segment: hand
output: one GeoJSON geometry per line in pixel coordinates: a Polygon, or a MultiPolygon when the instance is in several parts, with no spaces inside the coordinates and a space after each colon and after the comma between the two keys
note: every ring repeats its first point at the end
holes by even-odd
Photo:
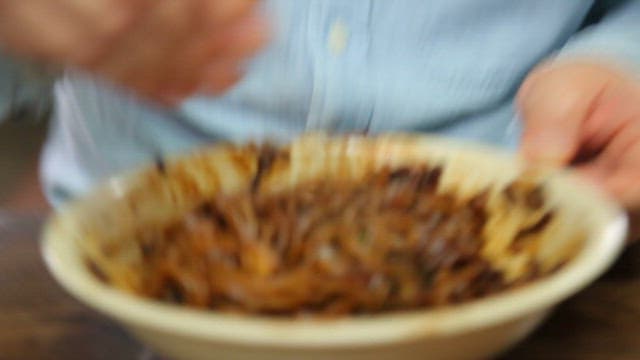
{"type": "Polygon", "coordinates": [[[0,0],[0,44],[9,51],[33,59],[57,65],[77,67],[102,77],[116,84],[127,87],[146,97],[168,103],[174,103],[197,91],[219,93],[234,84],[240,76],[240,62],[255,52],[265,40],[265,23],[253,13],[256,0],[0,0]]]}
{"type": "Polygon", "coordinates": [[[532,72],[525,81],[518,94],[518,104],[524,120],[524,130],[522,142],[522,153],[531,160],[554,166],[572,166],[585,177],[603,188],[631,212],[640,213],[640,84],[637,75],[603,63],[573,61],[544,65],[532,72]]]}

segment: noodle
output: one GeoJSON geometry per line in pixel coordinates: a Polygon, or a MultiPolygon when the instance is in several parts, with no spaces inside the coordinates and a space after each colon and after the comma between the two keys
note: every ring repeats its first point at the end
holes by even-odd
{"type": "MultiPolygon", "coordinates": [[[[496,293],[532,280],[541,275],[534,263],[519,280],[510,282],[480,254],[486,240],[482,232],[488,217],[486,193],[465,201],[437,191],[442,168],[424,166],[381,169],[359,182],[322,181],[308,182],[281,193],[267,194],[260,191],[261,175],[269,167],[274,155],[267,149],[261,159],[250,191],[208,199],[177,222],[166,227],[151,240],[140,244],[146,269],[144,295],[170,302],[222,311],[244,312],[271,315],[323,315],[366,314],[455,304],[496,293]]],[[[553,215],[549,211],[543,219],[520,232],[522,238],[542,230],[553,215]]],[[[533,190],[522,201],[529,207],[541,206],[541,194],[533,190]]],[[[519,201],[513,189],[507,188],[504,195],[513,202],[519,201]]]]}

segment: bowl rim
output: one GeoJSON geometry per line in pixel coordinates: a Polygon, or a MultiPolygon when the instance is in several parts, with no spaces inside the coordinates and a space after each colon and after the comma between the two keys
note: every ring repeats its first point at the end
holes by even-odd
{"type": "MultiPolygon", "coordinates": [[[[126,293],[103,284],[90,273],[79,256],[73,240],[74,234],[56,224],[62,218],[74,215],[72,211],[61,211],[48,220],[43,231],[41,251],[47,266],[53,276],[66,290],[89,306],[130,326],[154,330],[186,337],[237,344],[288,347],[354,347],[402,342],[425,337],[440,337],[479,330],[485,327],[514,320],[529,314],[549,309],[587,285],[608,268],[622,250],[627,227],[627,217],[623,211],[599,191],[586,184],[576,183],[577,190],[594,199],[600,206],[595,208],[607,218],[606,224],[588,237],[585,245],[572,261],[552,275],[522,287],[455,306],[345,318],[329,319],[270,318],[261,316],[224,314],[209,310],[201,310],[163,303],[126,293]]],[[[562,181],[567,181],[571,176],[562,175],[562,181]]],[[[491,151],[499,155],[503,151],[491,151]]]]}

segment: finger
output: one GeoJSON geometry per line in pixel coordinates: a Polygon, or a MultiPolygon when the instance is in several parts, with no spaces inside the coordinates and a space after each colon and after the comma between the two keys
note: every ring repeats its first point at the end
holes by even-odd
{"type": "MultiPolygon", "coordinates": [[[[245,58],[258,51],[264,44],[266,37],[266,25],[262,19],[253,16],[242,20],[215,34],[211,35],[192,43],[181,56],[183,66],[175,71],[182,72],[181,78],[188,84],[199,84],[206,80],[204,72],[215,72],[220,63],[233,65],[229,67],[237,68],[245,58]]],[[[234,70],[233,73],[238,73],[234,70]]]]}
{"type": "Polygon", "coordinates": [[[124,0],[103,0],[91,1],[69,0],[53,2],[44,0],[33,0],[31,1],[17,1],[5,9],[3,20],[0,24],[0,32],[3,36],[2,41],[12,49],[20,54],[51,62],[76,65],[91,57],[105,46],[114,35],[126,31],[126,27],[134,15],[134,10],[139,10],[137,5],[151,0],[136,0],[124,3],[124,0]],[[116,2],[122,2],[123,6],[110,6],[116,2]],[[41,26],[44,22],[48,26],[41,26]]]}
{"type": "Polygon", "coordinates": [[[93,66],[93,70],[126,86],[130,86],[145,94],[169,94],[170,98],[180,97],[196,89],[202,80],[201,73],[212,57],[225,57],[229,58],[240,57],[256,50],[265,32],[257,29],[262,26],[260,20],[252,19],[240,21],[226,29],[211,30],[209,26],[214,20],[203,18],[201,7],[193,6],[202,2],[175,1],[156,6],[144,20],[137,25],[123,42],[114,47],[112,53],[93,66]],[[205,28],[209,30],[214,36],[204,32],[205,28]],[[203,40],[204,35],[209,35],[210,39],[203,40]],[[205,49],[194,53],[193,49],[205,49]],[[192,45],[199,42],[201,45],[192,45]]]}
{"type": "Polygon", "coordinates": [[[227,90],[237,83],[241,77],[242,74],[238,64],[234,62],[224,61],[220,61],[215,63],[214,63],[203,73],[203,77],[198,90],[203,93],[214,95],[219,94],[227,90]]]}
{"type": "Polygon", "coordinates": [[[630,121],[637,117],[640,112],[640,103],[634,100],[640,98],[640,89],[627,81],[609,82],[609,84],[601,94],[597,103],[589,117],[586,119],[583,130],[584,137],[589,147],[596,149],[600,149],[613,140],[621,132],[623,127],[630,121]]]}
{"type": "Polygon", "coordinates": [[[216,28],[233,22],[245,16],[250,12],[254,10],[258,2],[255,0],[202,0],[201,5],[201,10],[209,21],[209,25],[216,28]]]}
{"type": "Polygon", "coordinates": [[[194,80],[190,82],[181,81],[183,82],[177,83],[167,84],[161,87],[155,92],[154,96],[163,100],[164,103],[170,105],[176,105],[191,95],[197,92],[200,83],[194,80]]]}
{"type": "Polygon", "coordinates": [[[632,147],[635,137],[640,135],[638,125],[640,118],[640,105],[634,100],[640,97],[640,90],[630,82],[619,81],[606,88],[588,119],[585,121],[584,132],[585,145],[593,150],[596,155],[589,162],[580,164],[579,169],[584,175],[600,182],[609,176],[614,169],[625,159],[625,149],[632,147]]]}
{"type": "Polygon", "coordinates": [[[218,95],[223,93],[233,87],[241,79],[242,73],[236,68],[229,68],[224,70],[210,73],[203,77],[206,86],[196,83],[186,87],[175,87],[170,89],[144,93],[139,93],[144,97],[156,102],[166,107],[174,107],[178,105],[190,96],[197,93],[205,95],[218,95]]]}
{"type": "Polygon", "coordinates": [[[58,63],[71,51],[78,38],[75,29],[74,22],[67,19],[55,4],[46,0],[34,0],[30,1],[15,1],[11,6],[4,10],[3,19],[0,23],[1,42],[12,51],[25,56],[58,63]],[[42,26],[43,19],[46,19],[47,27],[42,26]]]}
{"type": "Polygon", "coordinates": [[[236,62],[219,61],[208,68],[202,75],[198,82],[192,83],[140,94],[144,97],[154,101],[166,107],[173,107],[177,105],[189,96],[197,92],[202,94],[213,95],[218,95],[228,90],[232,87],[241,79],[242,73],[236,62]]]}
{"type": "Polygon", "coordinates": [[[125,39],[115,46],[110,54],[95,65],[95,70],[107,78],[113,79],[145,93],[152,93],[162,90],[169,90],[161,88],[177,81],[178,75],[170,68],[180,61],[179,56],[188,43],[189,36],[193,31],[193,19],[198,10],[193,5],[192,1],[166,1],[157,3],[140,23],[134,27],[125,39]]]}
{"type": "Polygon", "coordinates": [[[619,201],[626,205],[640,204],[640,188],[639,184],[640,178],[640,114],[635,116],[624,121],[624,125],[619,132],[607,146],[603,152],[592,162],[579,168],[580,173],[600,185],[619,201]]]}
{"type": "Polygon", "coordinates": [[[68,18],[76,19],[80,24],[84,40],[79,47],[85,51],[77,53],[74,58],[70,59],[75,65],[88,66],[102,57],[111,50],[112,45],[140,20],[143,13],[149,10],[153,4],[153,0],[95,0],[91,1],[81,0],[66,0],[58,4],[68,18]]]}
{"type": "Polygon", "coordinates": [[[598,101],[599,95],[606,83],[585,83],[577,76],[581,74],[566,74],[558,73],[562,68],[552,70],[548,70],[541,76],[533,77],[531,81],[523,85],[524,90],[518,98],[519,109],[524,121],[524,128],[521,149],[525,157],[531,160],[553,166],[567,165],[579,151],[581,139],[581,128],[584,121],[588,116],[594,102],[598,101]]]}
{"type": "Polygon", "coordinates": [[[269,26],[262,16],[253,15],[242,19],[231,26],[222,33],[223,40],[220,52],[223,57],[239,59],[254,54],[263,47],[269,36],[269,26]]]}
{"type": "Polygon", "coordinates": [[[57,6],[63,11],[69,19],[76,19],[85,25],[84,30],[89,33],[107,34],[117,32],[119,32],[138,17],[140,13],[149,9],[154,0],[94,0],[90,1],[82,0],[65,0],[56,2],[57,6]]]}

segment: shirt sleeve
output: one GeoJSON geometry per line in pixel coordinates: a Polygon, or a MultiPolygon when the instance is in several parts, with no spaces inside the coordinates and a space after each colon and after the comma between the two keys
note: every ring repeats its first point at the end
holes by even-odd
{"type": "Polygon", "coordinates": [[[558,54],[558,59],[563,59],[579,57],[588,57],[613,62],[632,69],[640,76],[640,0],[628,0],[626,1],[602,1],[598,3],[603,12],[600,20],[577,33],[558,54]]]}
{"type": "Polygon", "coordinates": [[[52,92],[54,80],[52,73],[40,66],[35,65],[25,61],[21,61],[0,52],[0,121],[11,120],[21,120],[25,119],[34,120],[38,120],[47,116],[50,112],[52,104],[52,92]]]}

